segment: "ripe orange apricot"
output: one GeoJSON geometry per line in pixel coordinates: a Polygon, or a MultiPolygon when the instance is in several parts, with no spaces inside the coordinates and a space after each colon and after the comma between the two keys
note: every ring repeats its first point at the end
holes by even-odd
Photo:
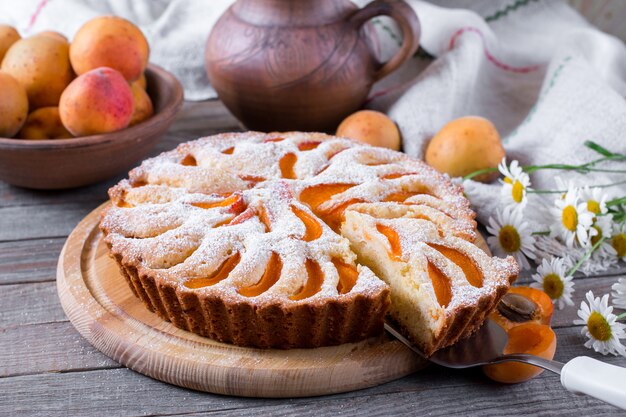
{"type": "Polygon", "coordinates": [[[530,287],[521,286],[519,287],[511,287],[508,292],[499,303],[497,308],[493,310],[489,317],[507,331],[512,328],[528,322],[534,322],[549,325],[553,312],[553,303],[546,293],[538,289],[530,287]]]}
{"type": "Polygon", "coordinates": [[[343,120],[337,129],[336,136],[349,138],[375,146],[384,147],[395,150],[400,150],[401,144],[400,133],[395,123],[387,116],[380,112],[369,110],[363,110],[354,113],[343,120]]]}
{"type": "Polygon", "coordinates": [[[26,91],[18,81],[10,75],[0,71],[0,137],[13,137],[20,129],[26,120],[28,113],[29,105],[26,91]]]}
{"type": "MultiPolygon", "coordinates": [[[[508,332],[508,342],[504,349],[504,354],[523,353],[531,354],[537,356],[547,359],[553,359],[556,348],[556,336],[550,326],[533,322],[529,322],[511,328],[508,332]]],[[[531,365],[515,362],[506,362],[497,364],[484,366],[482,371],[491,379],[499,382],[508,383],[517,383],[526,381],[542,373],[543,369],[531,365]]]]}
{"type": "Polygon", "coordinates": [[[140,29],[128,20],[114,16],[102,16],[93,19],[84,24],[75,35],[70,47],[70,60],[75,72],[80,75],[99,67],[110,67],[120,72],[129,81],[137,80],[143,72],[148,62],[149,54],[149,44],[140,29]]]}
{"type": "Polygon", "coordinates": [[[133,112],[129,126],[133,126],[149,118],[153,115],[153,105],[149,96],[145,90],[136,82],[135,82],[130,85],[133,97],[133,112]]]}
{"type": "Polygon", "coordinates": [[[17,135],[22,139],[31,139],[35,140],[48,139],[64,139],[73,137],[71,133],[64,126],[60,118],[58,107],[43,107],[36,110],[29,114],[24,125],[17,135]]]}
{"type": "MultiPolygon", "coordinates": [[[[434,168],[453,177],[460,177],[485,168],[496,168],[505,155],[505,151],[501,143],[500,137],[494,125],[488,120],[482,117],[468,116],[453,120],[444,126],[431,140],[427,147],[425,155],[425,161],[434,168]]],[[[498,171],[473,177],[475,181],[489,182],[495,180],[499,176],[498,171]]]]}
{"type": "Polygon", "coordinates": [[[0,24],[0,64],[2,61],[4,56],[10,47],[16,42],[22,38],[14,27],[8,25],[0,24]]]}

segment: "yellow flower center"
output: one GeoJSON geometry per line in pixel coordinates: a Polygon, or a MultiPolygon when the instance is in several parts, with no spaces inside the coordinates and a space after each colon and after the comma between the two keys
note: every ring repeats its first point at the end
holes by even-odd
{"type": "Polygon", "coordinates": [[[589,332],[594,339],[601,341],[607,341],[611,339],[612,335],[611,328],[608,322],[603,315],[596,311],[593,311],[590,315],[587,321],[587,325],[589,332]]]}
{"type": "Polygon", "coordinates": [[[521,247],[521,239],[519,234],[515,227],[510,225],[505,225],[500,229],[499,234],[499,242],[501,246],[506,252],[511,253],[518,252],[521,247]]]}
{"type": "Polygon", "coordinates": [[[506,183],[511,184],[513,183],[512,179],[509,177],[505,177],[503,181],[506,183]]]}
{"type": "Polygon", "coordinates": [[[562,214],[562,223],[565,228],[570,231],[575,232],[578,224],[578,218],[576,209],[571,205],[569,205],[563,209],[562,214]]]}
{"type": "Polygon", "coordinates": [[[616,235],[612,237],[611,243],[613,248],[616,250],[618,257],[622,258],[626,256],[626,235],[625,233],[621,233],[616,235]]]}
{"type": "Polygon", "coordinates": [[[545,276],[543,282],[543,289],[546,294],[552,299],[557,299],[561,297],[563,293],[564,289],[564,285],[562,280],[560,276],[554,273],[552,273],[545,276]]]}
{"type": "Polygon", "coordinates": [[[597,233],[596,235],[591,237],[591,244],[594,245],[602,238],[603,232],[602,234],[602,229],[598,226],[596,225],[594,225],[591,227],[597,231],[597,233]]]}
{"type": "Polygon", "coordinates": [[[600,214],[601,210],[600,207],[600,203],[594,200],[589,200],[587,203],[587,207],[589,211],[595,214],[600,214]]]}
{"type": "Polygon", "coordinates": [[[524,187],[520,181],[516,180],[512,187],[512,196],[513,200],[517,203],[521,203],[523,199],[524,193],[524,187]]]}

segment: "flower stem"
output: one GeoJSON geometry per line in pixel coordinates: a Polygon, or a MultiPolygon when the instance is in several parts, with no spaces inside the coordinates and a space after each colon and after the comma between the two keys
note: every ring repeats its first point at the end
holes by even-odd
{"type": "Polygon", "coordinates": [[[607,238],[603,235],[581,258],[570,270],[567,275],[570,276],[574,274],[580,267],[592,254],[604,241],[607,238]]]}
{"type": "Polygon", "coordinates": [[[481,169],[473,172],[463,177],[462,179],[465,180],[471,179],[482,174],[496,172],[498,171],[498,168],[484,168],[486,169],[481,169]]]}
{"type": "Polygon", "coordinates": [[[531,235],[538,236],[548,236],[550,235],[550,231],[549,230],[547,231],[540,231],[532,232],[531,235]]]}
{"type": "MultiPolygon", "coordinates": [[[[569,190],[556,190],[534,189],[527,189],[527,193],[542,194],[562,194],[567,192],[569,190]]],[[[617,182],[592,186],[595,188],[606,188],[614,186],[626,184],[626,180],[617,182]]],[[[607,202],[607,207],[614,205],[626,204],[626,197],[623,197],[607,202]]]]}
{"type": "Polygon", "coordinates": [[[624,318],[626,318],[626,312],[625,312],[621,314],[616,317],[616,320],[620,320],[624,318]]]}

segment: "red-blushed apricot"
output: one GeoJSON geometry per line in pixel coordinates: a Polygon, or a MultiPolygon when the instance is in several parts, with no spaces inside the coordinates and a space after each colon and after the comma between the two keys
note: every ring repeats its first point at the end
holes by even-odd
{"type": "Polygon", "coordinates": [[[64,126],[60,118],[58,107],[43,107],[36,110],[29,114],[25,124],[19,132],[18,137],[22,139],[34,140],[51,139],[64,139],[73,137],[71,133],[64,126]]]}
{"type": "Polygon", "coordinates": [[[26,120],[28,112],[28,101],[25,89],[10,75],[0,71],[0,137],[13,137],[20,129],[26,120]]]}
{"type": "Polygon", "coordinates": [[[506,295],[502,298],[497,307],[490,313],[489,318],[493,320],[503,328],[507,330],[524,323],[533,322],[549,325],[552,317],[554,307],[551,299],[546,293],[538,289],[530,287],[520,286],[518,287],[511,287],[506,295]]]}
{"type": "Polygon", "coordinates": [[[132,126],[141,122],[151,117],[153,113],[153,106],[150,98],[146,91],[138,84],[136,82],[131,84],[131,89],[133,96],[134,109],[129,126],[132,126]]]}
{"type": "Polygon", "coordinates": [[[62,94],[59,107],[60,117],[65,127],[75,136],[81,136],[112,132],[125,128],[129,125],[133,112],[133,95],[129,84],[119,72],[110,68],[103,67],[92,70],[77,77],[62,94]]]}
{"type": "MultiPolygon", "coordinates": [[[[461,177],[485,168],[496,168],[505,155],[505,151],[501,143],[499,135],[494,125],[488,120],[481,117],[469,116],[456,119],[445,125],[431,140],[426,148],[425,161],[435,169],[452,177],[461,177]]],[[[498,171],[473,177],[475,181],[489,182],[495,180],[499,176],[498,171]]]]}
{"type": "Polygon", "coordinates": [[[15,28],[11,26],[7,25],[0,24],[0,64],[2,61],[4,56],[10,47],[16,42],[21,39],[21,37],[15,28]]]}
{"type": "MultiPolygon", "coordinates": [[[[507,332],[509,338],[504,350],[503,354],[524,353],[530,354],[547,359],[553,359],[555,352],[557,343],[555,334],[550,326],[533,322],[529,322],[512,328],[507,332]]],[[[497,364],[484,366],[482,371],[491,379],[499,382],[508,383],[517,383],[526,381],[542,373],[544,370],[535,366],[517,362],[505,362],[497,364]]]]}
{"type": "Polygon", "coordinates": [[[110,67],[120,72],[129,81],[133,81],[139,78],[147,65],[149,56],[149,44],[140,29],[128,20],[114,16],[102,16],[91,20],[84,24],[75,35],[70,48],[70,60],[75,72],[80,75],[99,67],[110,67]]]}
{"type": "Polygon", "coordinates": [[[400,150],[401,144],[400,133],[395,123],[389,117],[382,113],[370,110],[363,110],[354,113],[343,120],[337,129],[336,136],[349,138],[375,146],[384,147],[395,150],[400,150]]]}
{"type": "Polygon", "coordinates": [[[6,54],[2,62],[1,70],[11,75],[25,88],[28,98],[31,111],[40,107],[57,106],[61,95],[64,90],[74,77],[69,61],[69,45],[65,42],[49,36],[34,36],[29,38],[22,39],[13,44],[6,54]]]}

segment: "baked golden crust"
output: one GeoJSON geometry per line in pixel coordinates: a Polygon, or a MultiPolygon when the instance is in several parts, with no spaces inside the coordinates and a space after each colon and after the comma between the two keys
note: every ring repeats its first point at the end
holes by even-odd
{"type": "MultiPolygon", "coordinates": [[[[314,347],[358,341],[381,333],[383,321],[390,306],[390,288],[366,266],[358,263],[350,241],[339,232],[347,209],[391,219],[416,220],[435,224],[439,233],[470,244],[476,237],[474,215],[460,188],[443,175],[401,153],[316,133],[264,133],[249,132],[218,135],[183,144],[174,150],[148,160],[130,172],[129,178],[108,190],[113,205],[102,214],[101,229],[111,253],[134,292],[148,308],[180,328],[221,341],[243,346],[287,348],[314,347]]],[[[461,309],[445,323],[449,341],[472,330],[469,324],[481,321],[502,295],[500,287],[471,301],[472,318],[461,309]]]]}

